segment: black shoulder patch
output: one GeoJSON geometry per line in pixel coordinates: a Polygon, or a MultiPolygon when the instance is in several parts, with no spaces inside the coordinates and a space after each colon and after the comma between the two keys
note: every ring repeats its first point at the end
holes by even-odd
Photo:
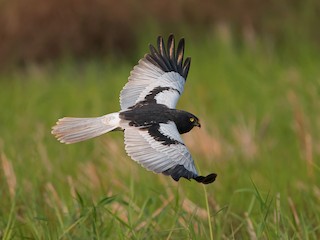
{"type": "Polygon", "coordinates": [[[151,91],[150,91],[148,95],[146,95],[145,100],[148,102],[156,102],[155,99],[156,95],[164,91],[172,90],[178,92],[178,94],[180,94],[179,90],[176,89],[171,87],[163,87],[159,86],[155,88],[151,91]]]}
{"type": "Polygon", "coordinates": [[[133,109],[134,107],[144,105],[144,104],[157,103],[155,97],[160,93],[165,91],[169,91],[170,90],[175,91],[180,95],[181,95],[180,91],[178,89],[170,87],[163,87],[160,86],[156,87],[152,90],[145,96],[144,100],[141,101],[135,104],[134,106],[130,107],[129,108],[129,109],[133,109]]]}
{"type": "Polygon", "coordinates": [[[191,58],[189,57],[184,60],[184,50],[185,42],[183,38],[179,41],[177,51],[175,51],[175,41],[174,36],[175,35],[171,34],[168,39],[167,45],[167,49],[166,49],[163,37],[159,36],[157,41],[158,51],[154,46],[150,44],[149,47],[151,52],[145,56],[147,60],[157,66],[165,72],[169,72],[174,71],[179,73],[186,81],[189,70],[191,62],[191,58]]]}
{"type": "Polygon", "coordinates": [[[170,136],[167,136],[162,133],[159,131],[160,127],[160,125],[158,124],[153,124],[147,128],[148,132],[155,140],[160,142],[164,145],[179,144],[185,145],[184,144],[174,139],[170,138],[170,136]]]}

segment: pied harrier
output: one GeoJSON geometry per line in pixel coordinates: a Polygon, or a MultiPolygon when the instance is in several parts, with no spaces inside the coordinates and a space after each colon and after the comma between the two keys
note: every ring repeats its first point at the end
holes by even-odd
{"type": "Polygon", "coordinates": [[[125,150],[130,157],[148,170],[158,173],[169,175],[177,182],[181,177],[188,179],[193,179],[201,183],[206,184],[214,182],[217,175],[213,173],[206,176],[199,176],[190,153],[180,135],[188,132],[195,126],[200,127],[199,119],[189,112],[175,109],[178,99],[183,92],[191,61],[189,57],[184,60],[184,39],[180,40],[175,51],[175,37],[171,34],[168,39],[166,47],[161,35],[157,40],[157,49],[150,44],[150,53],[146,54],[131,71],[128,81],[120,93],[120,111],[94,118],[78,118],[66,117],[59,119],[56,125],[52,128],[52,132],[60,142],[68,144],[83,141],[116,130],[124,131],[125,150]]]}

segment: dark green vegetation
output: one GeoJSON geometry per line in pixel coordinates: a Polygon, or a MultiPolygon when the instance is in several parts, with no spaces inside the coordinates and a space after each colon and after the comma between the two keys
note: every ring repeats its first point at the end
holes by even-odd
{"type": "MultiPolygon", "coordinates": [[[[267,0],[263,1],[249,0],[201,0],[201,4],[194,0],[175,1],[167,0],[141,0],[137,1],[125,0],[118,1],[108,0],[45,0],[0,0],[0,71],[15,66],[22,66],[27,65],[31,62],[41,63],[59,59],[67,54],[81,60],[90,57],[102,57],[111,53],[124,56],[128,60],[128,55],[136,56],[135,50],[141,41],[141,37],[150,32],[158,34],[158,32],[174,33],[191,31],[194,36],[206,33],[217,26],[228,25],[239,39],[244,36],[251,39],[253,35],[263,36],[273,43],[280,44],[289,36],[295,44],[299,38],[307,39],[319,45],[320,37],[319,25],[320,5],[320,0],[267,0]]],[[[150,39],[155,39],[153,34],[150,39]]]]}
{"type": "Polygon", "coordinates": [[[4,239],[210,239],[316,239],[320,237],[320,65],[319,51],[302,41],[294,44],[289,42],[279,49],[256,39],[236,45],[229,37],[228,32],[224,30],[204,38],[187,37],[185,54],[192,57],[192,64],[184,94],[177,107],[190,111],[200,118],[202,128],[191,131],[184,138],[202,174],[213,172],[218,174],[216,182],[205,187],[193,181],[181,180],[178,184],[168,177],[148,172],[127,157],[124,151],[122,132],[111,133],[95,139],[73,145],[61,145],[50,133],[50,129],[57,119],[64,116],[96,116],[119,110],[118,96],[133,65],[147,50],[145,43],[155,40],[155,37],[141,40],[140,54],[134,62],[112,60],[77,63],[68,60],[55,65],[44,67],[30,67],[24,72],[1,75],[0,102],[1,109],[0,124],[0,150],[1,154],[0,189],[0,235],[4,239]]]}

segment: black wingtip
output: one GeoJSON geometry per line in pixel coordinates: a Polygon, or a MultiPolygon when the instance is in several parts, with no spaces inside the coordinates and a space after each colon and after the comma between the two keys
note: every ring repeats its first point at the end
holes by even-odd
{"type": "Polygon", "coordinates": [[[184,63],[182,71],[182,75],[185,79],[187,78],[190,67],[191,62],[191,58],[190,57],[186,58],[186,59],[184,63]]]}
{"type": "Polygon", "coordinates": [[[193,172],[188,170],[182,165],[177,165],[167,170],[163,172],[161,172],[165,175],[170,175],[175,181],[179,181],[181,177],[182,178],[185,178],[189,180],[193,179],[200,183],[207,184],[214,182],[218,174],[212,173],[206,176],[199,176],[193,172]]]}
{"type": "Polygon", "coordinates": [[[184,62],[184,55],[185,41],[183,37],[179,41],[177,50],[175,47],[175,39],[174,34],[171,33],[168,38],[166,46],[162,36],[158,36],[157,41],[157,47],[154,47],[151,43],[149,46],[151,52],[147,55],[147,59],[153,64],[157,66],[165,72],[169,72],[173,71],[177,72],[186,80],[190,66],[190,58],[187,58],[184,62]]]}
{"type": "Polygon", "coordinates": [[[168,45],[169,45],[173,44],[174,46],[175,38],[173,33],[170,33],[169,37],[168,38],[168,45]]]}
{"type": "Polygon", "coordinates": [[[217,176],[217,174],[213,173],[212,173],[208,175],[204,177],[205,176],[198,176],[194,178],[197,182],[205,184],[209,184],[214,182],[217,176]]]}

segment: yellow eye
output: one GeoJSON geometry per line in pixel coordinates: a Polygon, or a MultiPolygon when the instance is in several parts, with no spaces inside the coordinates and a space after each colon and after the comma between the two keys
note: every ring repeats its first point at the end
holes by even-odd
{"type": "Polygon", "coordinates": [[[196,120],[194,118],[190,118],[190,122],[194,122],[196,120]]]}

